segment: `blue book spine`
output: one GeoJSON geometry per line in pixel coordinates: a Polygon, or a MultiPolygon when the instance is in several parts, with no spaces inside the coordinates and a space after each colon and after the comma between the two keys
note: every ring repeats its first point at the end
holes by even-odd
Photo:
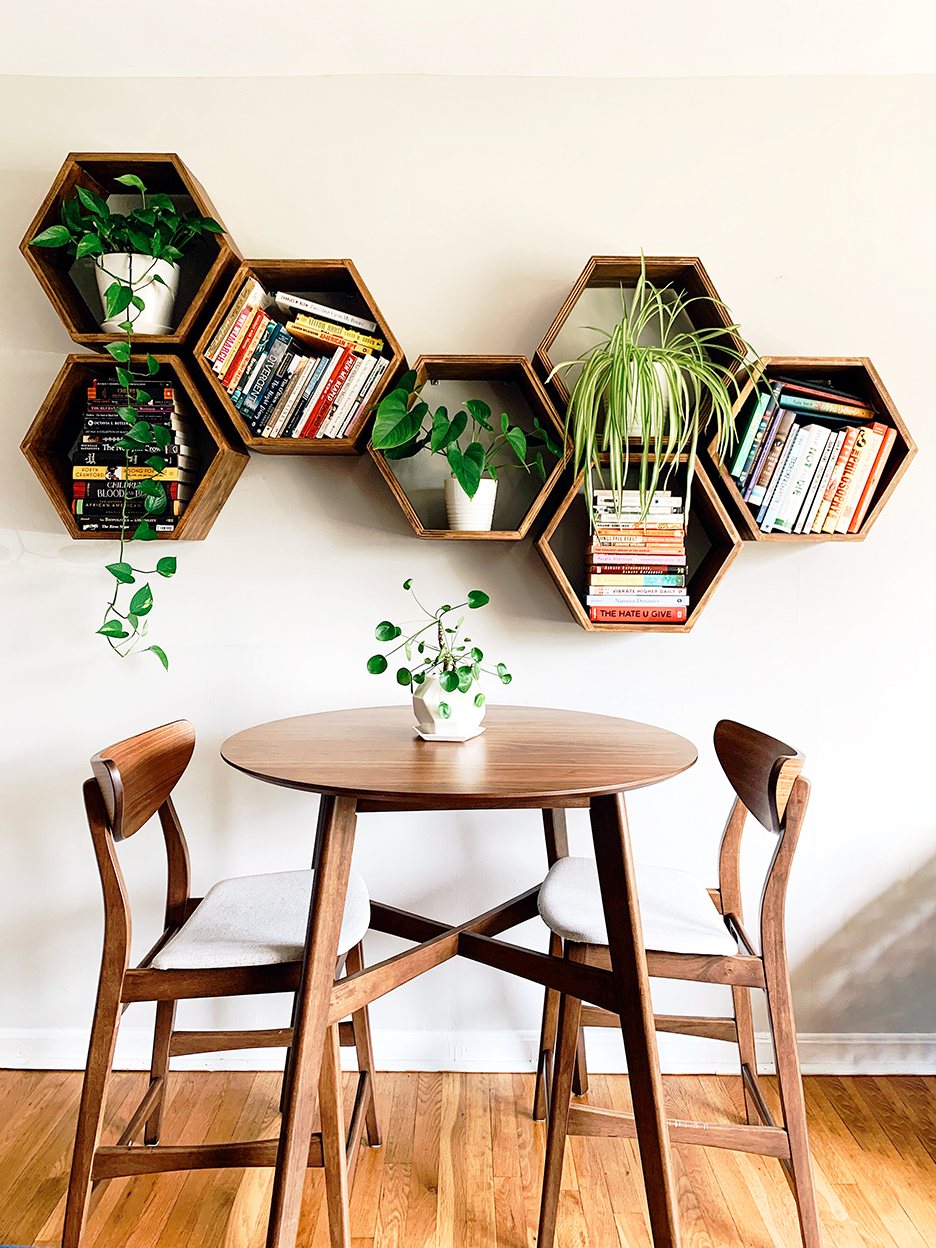
{"type": "Polygon", "coordinates": [[[291,337],[285,329],[277,324],[276,329],[270,340],[266,358],[250,386],[249,390],[245,391],[242,402],[244,412],[248,414],[256,412],[264,390],[276,372],[287,348],[292,342],[291,337]]]}
{"type": "Polygon", "coordinates": [[[297,427],[303,424],[308,413],[308,404],[319,384],[332,358],[331,356],[322,356],[318,360],[305,386],[300,400],[279,437],[292,437],[297,427]]]}

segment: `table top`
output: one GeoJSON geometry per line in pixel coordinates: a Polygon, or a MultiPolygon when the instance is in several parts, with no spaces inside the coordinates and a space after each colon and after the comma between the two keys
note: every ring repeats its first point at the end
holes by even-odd
{"type": "Polygon", "coordinates": [[[400,705],[318,713],[271,722],[239,732],[222,744],[221,755],[230,765],[258,779],[290,788],[359,798],[409,808],[484,808],[588,804],[588,797],[645,787],[676,775],[694,765],[698,753],[690,741],[667,730],[634,721],[590,713],[533,707],[489,706],[483,734],[465,743],[426,742],[414,734],[412,706],[400,705]]]}

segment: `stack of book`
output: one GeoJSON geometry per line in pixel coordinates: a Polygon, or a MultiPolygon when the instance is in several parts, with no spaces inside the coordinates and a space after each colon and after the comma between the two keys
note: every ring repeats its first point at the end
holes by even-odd
{"type": "Polygon", "coordinates": [[[685,536],[685,515],[683,499],[667,491],[659,491],[652,496],[646,509],[642,506],[639,491],[624,491],[616,498],[611,490],[595,490],[593,500],[594,527],[590,552],[590,573],[586,603],[591,621],[609,623],[682,623],[686,621],[689,606],[685,536]]]}
{"type": "Polygon", "coordinates": [[[763,533],[811,534],[858,533],[868,510],[896,439],[896,429],[877,419],[875,410],[866,400],[834,389],[824,383],[777,379],[758,395],[740,433],[740,441],[730,472],[763,533]]]}
{"type": "Polygon", "coordinates": [[[79,436],[69,455],[72,465],[73,491],[72,508],[79,530],[88,532],[132,529],[145,518],[157,533],[173,532],[195,488],[199,458],[194,427],[173,385],[151,379],[136,380],[134,390],[147,393],[149,401],[134,400],[139,420],[166,427],[171,434],[169,444],[162,448],[155,440],[130,452],[117,445],[126,435],[129,426],[117,410],[127,404],[127,390],[114,379],[96,379],[89,384],[79,436]],[[160,515],[145,510],[145,497],[134,483],[152,478],[163,483],[169,502],[160,515]],[[159,471],[145,462],[156,454],[165,461],[165,468],[159,471]]]}
{"type": "Polygon", "coordinates": [[[255,438],[339,438],[346,435],[390,364],[383,339],[374,335],[375,322],[300,296],[278,291],[272,298],[256,280],[248,278],[204,354],[255,438]]]}

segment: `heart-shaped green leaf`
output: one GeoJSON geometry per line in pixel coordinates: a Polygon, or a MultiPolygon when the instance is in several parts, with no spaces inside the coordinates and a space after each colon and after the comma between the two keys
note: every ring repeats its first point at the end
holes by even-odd
{"type": "Polygon", "coordinates": [[[164,669],[168,671],[169,667],[169,661],[167,656],[162,648],[156,645],[152,645],[147,649],[154,653],[164,667],[164,669]]]}
{"type": "Polygon", "coordinates": [[[85,256],[103,254],[104,250],[103,242],[97,234],[88,232],[78,242],[76,250],[76,258],[81,258],[85,256]]]}
{"type": "Polygon", "coordinates": [[[72,231],[64,225],[53,225],[40,233],[30,241],[30,245],[40,247],[57,248],[65,245],[72,241],[72,231]]]}
{"type": "Polygon", "coordinates": [[[77,190],[78,196],[84,206],[91,212],[100,217],[110,217],[110,211],[105,201],[98,195],[94,192],[86,188],[78,186],[77,190]]]}
{"type": "Polygon", "coordinates": [[[136,591],[130,601],[129,611],[138,616],[142,616],[148,613],[151,609],[153,605],[153,598],[150,586],[146,584],[136,591]]]}
{"type": "Polygon", "coordinates": [[[156,566],[156,570],[159,575],[166,578],[172,577],[175,573],[177,569],[177,558],[169,555],[158,560],[156,566]]]}
{"type": "Polygon", "coordinates": [[[98,634],[113,638],[126,638],[130,634],[124,630],[120,621],[113,619],[106,622],[102,627],[97,630],[98,634]]]}
{"type": "Polygon", "coordinates": [[[448,693],[455,692],[459,686],[459,679],[457,673],[453,671],[443,671],[439,678],[439,682],[443,690],[448,693]]]}
{"type": "Polygon", "coordinates": [[[121,583],[126,584],[134,583],[133,568],[128,562],[119,562],[105,566],[107,570],[121,583]]]}
{"type": "Polygon", "coordinates": [[[159,363],[153,355],[147,353],[146,362],[149,375],[154,376],[159,370],[159,363]]]}
{"type": "Polygon", "coordinates": [[[131,287],[120,282],[115,281],[105,292],[105,314],[107,319],[111,319],[123,312],[130,306],[133,298],[133,291],[131,287]]]}
{"type": "MultiPolygon", "coordinates": [[[[470,590],[467,596],[467,601],[469,609],[474,609],[482,607],[486,605],[490,602],[489,596],[481,590],[470,590]]],[[[479,650],[475,656],[479,661],[483,657],[479,650]]]]}
{"type": "Polygon", "coordinates": [[[155,424],[151,426],[152,439],[159,447],[164,448],[169,445],[171,438],[170,430],[166,427],[162,425],[155,424]]]}
{"type": "Polygon", "coordinates": [[[135,187],[144,195],[146,194],[146,188],[138,176],[133,174],[124,174],[116,177],[115,180],[123,185],[135,187]]]}
{"type": "Polygon", "coordinates": [[[382,642],[386,642],[391,641],[401,634],[401,629],[389,621],[382,621],[377,626],[375,630],[375,635],[376,639],[382,642]]]}
{"type": "Polygon", "coordinates": [[[372,674],[381,674],[387,670],[388,664],[386,657],[382,655],[375,655],[367,660],[367,670],[372,674]]]}
{"type": "Polygon", "coordinates": [[[410,670],[405,667],[401,667],[397,670],[396,677],[397,683],[403,686],[410,687],[412,680],[412,676],[410,670]]]}
{"type": "Polygon", "coordinates": [[[527,441],[526,436],[522,430],[516,427],[513,427],[506,430],[506,437],[509,444],[522,464],[526,462],[527,446],[527,441]]]}
{"type": "Polygon", "coordinates": [[[116,360],[121,363],[125,363],[129,360],[131,353],[131,345],[127,342],[114,342],[105,344],[105,348],[111,355],[116,360]]]}
{"type": "Polygon", "coordinates": [[[142,520],[138,525],[133,534],[132,540],[145,541],[157,540],[157,533],[153,530],[148,521],[142,520]]]}

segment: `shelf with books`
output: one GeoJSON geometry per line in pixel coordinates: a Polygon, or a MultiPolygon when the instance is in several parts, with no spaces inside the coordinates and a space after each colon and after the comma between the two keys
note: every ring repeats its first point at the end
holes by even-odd
{"type": "MultiPolygon", "coordinates": [[[[639,256],[595,256],[591,257],[560,308],[534,355],[534,367],[546,386],[559,412],[565,415],[571,391],[581,369],[577,366],[552,375],[557,364],[575,359],[602,339],[591,328],[612,329],[621,320],[621,291],[632,293],[640,276],[642,260],[647,281],[658,287],[671,286],[675,291],[699,301],[692,305],[692,321],[697,328],[724,330],[724,342],[743,354],[745,345],[729,331],[733,321],[698,257],[643,257],[639,256]]],[[[721,339],[713,338],[712,346],[716,348],[721,339]]]]}
{"type": "Polygon", "coordinates": [[[778,542],[861,541],[867,535],[915,455],[917,447],[870,360],[862,357],[766,357],[757,362],[735,405],[737,443],[723,464],[711,442],[702,453],[744,540],[778,542]]]}
{"type": "MultiPolygon", "coordinates": [[[[112,387],[116,379],[116,365],[109,355],[77,354],[68,356],[20,447],[71,536],[77,539],[114,539],[116,529],[84,529],[95,506],[105,515],[115,504],[101,499],[89,505],[89,494],[102,495],[108,482],[113,496],[113,479],[122,476],[110,463],[94,464],[91,472],[87,461],[114,458],[105,454],[85,454],[90,426],[96,419],[106,438],[114,421],[112,387]]],[[[249,458],[226,428],[226,417],[214,411],[197,390],[189,370],[177,354],[157,354],[159,371],[151,381],[166,384],[163,393],[154,397],[154,403],[166,406],[162,421],[185,432],[177,436],[186,467],[170,467],[161,479],[169,485],[169,492],[180,505],[173,531],[159,531],[160,540],[201,540],[207,535],[249,458]]],[[[146,375],[146,356],[131,356],[131,367],[146,375]]]]}
{"type": "MultiPolygon", "coordinates": [[[[409,458],[391,460],[371,442],[367,448],[418,538],[434,540],[473,540],[518,541],[527,533],[561,475],[565,460],[544,452],[545,480],[532,471],[524,472],[515,461],[497,470],[498,487],[491,530],[447,528],[443,486],[451,473],[445,454],[430,454],[428,448],[409,458]]],[[[422,355],[415,364],[416,388],[433,411],[443,405],[453,417],[471,399],[483,400],[491,410],[493,427],[499,432],[501,413],[507,414],[509,423],[529,435],[536,433],[536,422],[549,428],[560,445],[564,440],[562,421],[526,356],[422,355]]]]}
{"type": "MultiPolygon", "coordinates": [[[[73,198],[79,187],[103,198],[111,208],[125,213],[140,197],[115,179],[128,173],[141,179],[149,192],[167,194],[182,213],[194,210],[200,215],[220,219],[202,187],[175,153],[71,153],[66,159],[20,245],[20,250],[35,274],[73,341],[97,350],[125,335],[103,332],[100,326],[103,314],[92,256],[73,259],[63,247],[38,247],[30,244],[37,235],[60,222],[63,203],[73,198]]],[[[230,235],[206,232],[187,248],[180,266],[179,289],[175,300],[171,332],[163,334],[134,333],[134,343],[152,350],[175,348],[188,344],[203,326],[208,306],[229,280],[241,257],[230,235]]]]}
{"type": "Polygon", "coordinates": [[[242,262],[195,347],[197,366],[248,447],[264,454],[360,454],[363,450],[364,431],[375,403],[406,366],[403,352],[351,260],[249,260],[242,262]]]}
{"type": "MultiPolygon", "coordinates": [[[[576,622],[586,631],[687,633],[692,630],[741,547],[741,539],[705,468],[697,463],[692,483],[688,517],[683,537],[649,537],[636,544],[640,537],[600,537],[592,532],[589,503],[585,495],[583,472],[572,481],[535,545],[576,622]],[[608,623],[591,617],[599,614],[588,602],[604,592],[616,597],[614,581],[625,575],[627,588],[620,591],[620,598],[646,598],[612,613],[623,617],[608,623]],[[666,604],[662,596],[668,593],[684,605],[673,607],[666,604]],[[638,592],[632,588],[637,579],[647,588],[638,592]]],[[[660,487],[670,493],[661,502],[660,512],[671,510],[672,518],[651,517],[647,522],[652,531],[662,532],[662,525],[682,522],[686,470],[678,466],[660,487]]],[[[626,486],[636,487],[636,468],[631,467],[626,486]]],[[[605,498],[602,505],[610,511],[612,500],[605,498]]]]}

